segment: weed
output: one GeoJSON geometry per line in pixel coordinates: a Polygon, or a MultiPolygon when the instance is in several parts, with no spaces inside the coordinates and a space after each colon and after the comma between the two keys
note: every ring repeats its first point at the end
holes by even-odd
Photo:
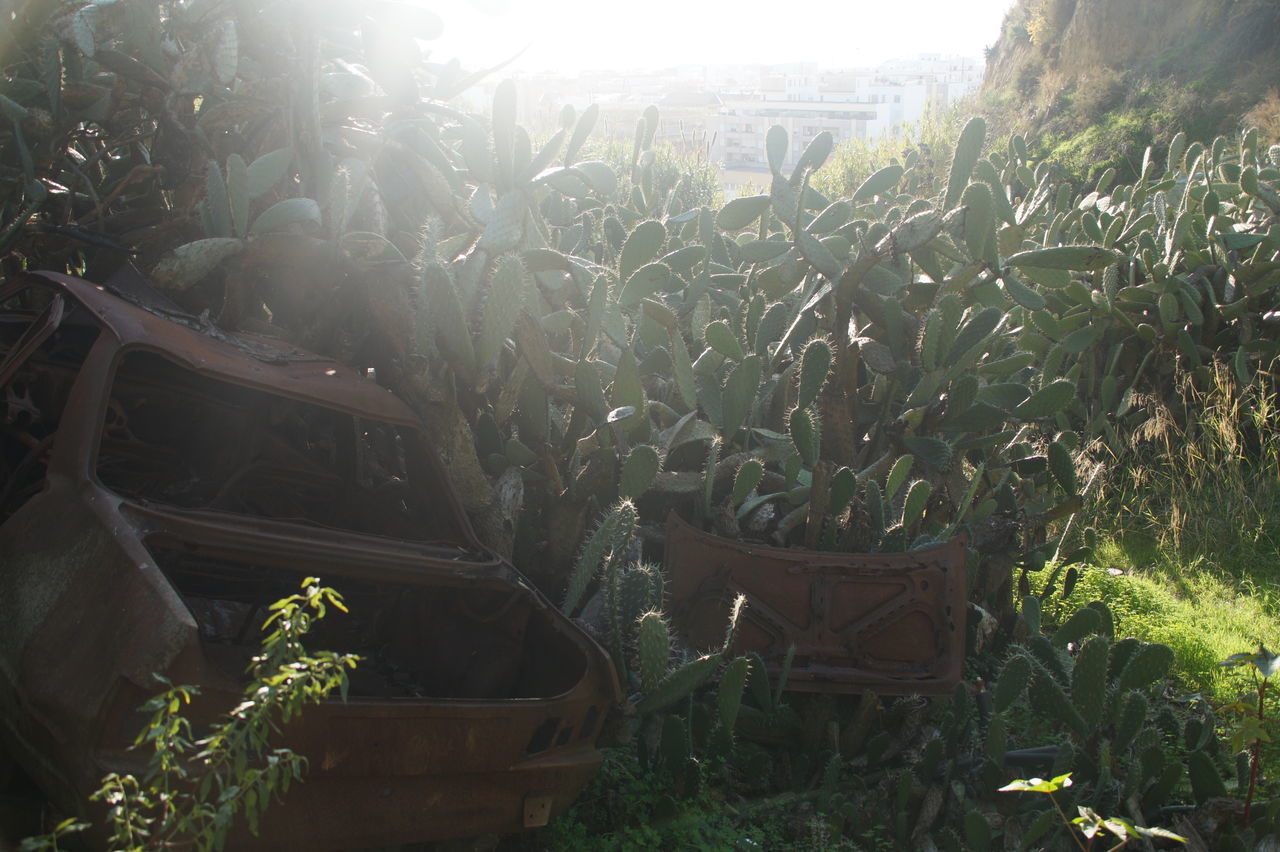
{"type": "MultiPolygon", "coordinates": [[[[154,749],[142,777],[112,773],[104,778],[99,789],[91,798],[107,807],[110,848],[130,852],[187,844],[198,850],[222,849],[236,818],[243,815],[254,834],[265,807],[305,773],[306,759],[290,750],[270,747],[270,736],[307,706],[338,690],[345,697],[349,670],[356,666],[357,656],[324,651],[307,653],[300,640],[331,606],[346,611],[340,595],[310,577],[302,582],[302,592],[273,603],[260,653],[253,659],[243,701],[212,726],[208,734],[196,740],[192,723],[180,712],[199,691],[194,687],[175,685],[159,677],[166,689],[142,707],[152,716],[132,746],[154,749]]],[[[25,840],[23,850],[57,850],[62,836],[89,828],[88,824],[64,820],[50,834],[25,840]]]]}

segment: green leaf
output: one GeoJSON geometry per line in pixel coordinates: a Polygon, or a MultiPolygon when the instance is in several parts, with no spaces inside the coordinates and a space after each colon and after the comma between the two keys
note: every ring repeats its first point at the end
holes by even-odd
{"type": "Polygon", "coordinates": [[[1057,380],[1036,392],[1029,398],[1012,410],[1012,414],[1020,419],[1029,420],[1051,416],[1063,408],[1074,398],[1076,391],[1075,385],[1067,380],[1057,380]]]}
{"type": "Polygon", "coordinates": [[[170,290],[183,291],[198,283],[223,262],[243,251],[245,244],[243,240],[232,238],[211,238],[192,242],[178,247],[161,259],[151,272],[151,280],[159,287],[170,290]]]}
{"type": "Polygon", "coordinates": [[[648,444],[641,444],[634,447],[623,464],[619,480],[619,498],[635,500],[648,489],[660,467],[660,458],[656,449],[648,444]]]}
{"type": "Polygon", "coordinates": [[[943,208],[948,211],[958,203],[978,160],[985,138],[985,121],[980,117],[975,116],[969,120],[961,132],[954,152],[949,174],[947,188],[943,208]]]}
{"type": "Polygon", "coordinates": [[[1046,780],[1041,778],[1021,779],[1015,780],[997,790],[1001,792],[1035,792],[1049,794],[1072,785],[1071,772],[1046,780]]]}
{"type": "Polygon", "coordinates": [[[718,320],[707,325],[705,333],[705,340],[710,347],[717,352],[734,361],[741,361],[745,354],[742,346],[726,321],[718,320]]]}
{"type": "Polygon", "coordinates": [[[1067,245],[1019,252],[1008,257],[1006,263],[1020,268],[1049,269],[1083,271],[1100,271],[1119,260],[1124,256],[1117,252],[1097,246],[1085,245],[1067,245]]]}
{"type": "Polygon", "coordinates": [[[248,186],[248,171],[244,160],[239,154],[233,153],[227,159],[227,184],[228,202],[233,232],[237,236],[243,236],[247,232],[248,222],[248,210],[250,198],[248,186]]]}
{"type": "Polygon", "coordinates": [[[752,224],[770,207],[770,195],[755,195],[738,197],[731,200],[720,210],[716,217],[716,225],[722,230],[732,232],[744,229],[752,224]]]}
{"type": "Polygon", "coordinates": [[[885,481],[883,496],[885,500],[893,500],[904,483],[914,462],[914,456],[910,454],[904,454],[895,461],[885,481]]]}
{"type": "Polygon", "coordinates": [[[638,269],[629,277],[619,292],[618,303],[622,308],[632,308],[639,304],[644,298],[666,289],[671,280],[671,270],[664,262],[652,262],[638,269]]]}
{"type": "Polygon", "coordinates": [[[886,193],[900,181],[904,173],[903,167],[895,164],[883,167],[865,179],[853,193],[850,200],[856,202],[867,200],[886,193]]]}
{"type": "Polygon", "coordinates": [[[724,436],[729,440],[745,422],[751,410],[760,381],[762,369],[760,356],[752,354],[745,357],[730,373],[725,385],[722,397],[724,436]]]}
{"type": "Polygon", "coordinates": [[[759,484],[763,477],[764,471],[762,463],[757,459],[752,458],[744,462],[739,468],[736,474],[730,498],[731,505],[736,507],[742,503],[747,497],[759,484]]]}
{"type": "Polygon", "coordinates": [[[16,123],[21,123],[30,113],[28,109],[13,99],[3,94],[0,94],[0,115],[2,115],[10,121],[16,123]]]}
{"type": "Polygon", "coordinates": [[[294,225],[318,226],[322,218],[320,206],[315,200],[303,197],[282,200],[273,205],[259,215],[254,221],[250,229],[251,234],[260,234],[283,230],[294,225]]]}
{"type": "Polygon", "coordinates": [[[789,136],[786,130],[780,125],[774,125],[769,128],[766,138],[766,152],[770,169],[776,175],[780,175],[789,143],[789,136]]]}
{"type": "Polygon", "coordinates": [[[285,177],[292,163],[294,154],[292,147],[284,147],[259,156],[248,166],[247,174],[249,198],[255,199],[265,194],[285,177]]]}
{"type": "Polygon", "coordinates": [[[619,274],[624,281],[642,266],[656,258],[666,239],[666,231],[661,222],[648,220],[637,225],[628,236],[622,248],[619,263],[619,274]]]}

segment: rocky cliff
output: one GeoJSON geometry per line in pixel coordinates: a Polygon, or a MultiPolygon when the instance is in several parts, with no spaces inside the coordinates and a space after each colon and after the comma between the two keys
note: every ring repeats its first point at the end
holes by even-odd
{"type": "Polygon", "coordinates": [[[1045,152],[1087,168],[1101,156],[1115,166],[1132,155],[1115,150],[1162,141],[1181,128],[1197,138],[1235,130],[1243,123],[1257,124],[1274,135],[1280,133],[1280,0],[1016,0],[1005,19],[1001,35],[989,52],[982,102],[999,124],[1033,134],[1045,152]]]}

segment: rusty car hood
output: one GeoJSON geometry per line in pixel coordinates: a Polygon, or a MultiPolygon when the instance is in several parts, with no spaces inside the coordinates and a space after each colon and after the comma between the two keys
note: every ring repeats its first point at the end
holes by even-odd
{"type": "Polygon", "coordinates": [[[692,527],[673,512],[668,518],[665,556],[673,625],[696,648],[720,643],[733,598],[742,593],[747,599],[733,652],[758,652],[773,676],[777,675],[790,648],[795,648],[787,688],[799,691],[845,693],[873,690],[881,694],[949,694],[960,680],[965,648],[965,540],[961,536],[947,543],[905,553],[859,554],[772,547],[710,535],[692,527]]]}

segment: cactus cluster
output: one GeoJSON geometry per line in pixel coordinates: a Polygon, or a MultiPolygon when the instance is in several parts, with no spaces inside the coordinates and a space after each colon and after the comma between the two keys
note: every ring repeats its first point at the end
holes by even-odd
{"type": "MultiPolygon", "coordinates": [[[[1148,415],[1141,400],[1171,394],[1175,369],[1203,377],[1218,362],[1246,383],[1280,353],[1273,324],[1262,320],[1276,306],[1280,151],[1251,132],[1206,146],[1178,137],[1162,160],[1149,153],[1132,184],[1116,186],[1112,172],[1081,193],[1031,157],[1022,138],[992,147],[981,118],[963,127],[942,180],[932,173],[933,152],[917,147],[865,179],[848,198],[827,198],[810,184],[833,148],[830,134],[817,134],[789,174],[781,169],[787,132],[773,127],[767,191],[715,207],[671,182],[653,145],[660,117],[652,107],[639,117],[629,154],[592,159],[599,108],[567,109],[539,145],[517,122],[516,87],[500,82],[487,115],[438,107],[463,82],[439,69],[416,84],[436,101],[409,101],[374,127],[379,146],[338,145],[333,151],[219,144],[190,184],[202,233],[144,265],[176,298],[202,306],[221,285],[237,295],[219,317],[228,324],[267,324],[366,365],[423,413],[447,447],[465,506],[496,547],[519,555],[520,567],[577,603],[585,587],[567,558],[602,511],[625,499],[654,521],[673,507],[726,534],[836,551],[907,550],[968,529],[1014,525],[993,562],[1022,569],[974,590],[988,610],[1009,612],[1016,592],[1047,592],[1063,575],[1037,576],[1044,564],[1089,555],[1070,517],[1090,483],[1081,449],[1098,440],[1115,446],[1148,415]],[[284,287],[240,291],[261,264],[315,253],[323,243],[333,258],[329,314],[284,287]],[[510,471],[524,483],[526,507],[556,505],[503,520],[492,480],[510,471]]],[[[335,52],[314,95],[316,139],[368,133],[367,118],[340,117],[363,84],[335,52]]],[[[66,49],[104,88],[131,78],[103,58],[143,37],[88,26],[66,49]]],[[[219,78],[188,82],[202,92],[200,120],[247,134],[219,78]]],[[[35,65],[6,112],[20,117],[48,99],[50,68],[35,65]]],[[[235,30],[251,12],[228,10],[216,31],[235,30]]],[[[404,79],[376,81],[400,92],[404,79]]],[[[59,103],[58,120],[79,116],[59,103]]]]}
{"type": "MultiPolygon", "coordinates": [[[[634,704],[639,718],[639,756],[643,762],[669,775],[679,790],[689,795],[700,789],[703,769],[726,760],[732,751],[744,690],[758,660],[736,657],[727,661],[730,639],[719,649],[699,655],[687,654],[682,662],[672,666],[673,640],[664,616],[656,610],[642,614],[636,625],[636,659],[640,690],[634,704]],[[709,693],[701,689],[719,674],[717,683],[709,693]]],[[[742,605],[741,597],[733,608],[727,630],[730,636],[736,631],[742,605]]]]}
{"type": "MultiPolygon", "coordinates": [[[[1094,602],[1071,615],[1050,637],[1035,633],[1025,647],[1014,648],[1001,668],[991,692],[992,716],[986,731],[987,783],[1005,782],[1003,766],[1019,705],[1030,711],[1037,722],[1051,721],[1062,733],[1052,752],[1052,774],[1071,771],[1075,785],[1056,793],[1062,807],[1084,806],[1101,813],[1135,809],[1138,814],[1157,814],[1188,781],[1197,801],[1225,793],[1220,764],[1220,745],[1213,731],[1212,716],[1202,708],[1195,714],[1175,713],[1163,694],[1163,684],[1173,664],[1173,652],[1166,645],[1114,638],[1111,615],[1104,603],[1094,602]]],[[[1058,823],[1029,813],[1023,827],[1037,824],[1046,833],[1058,823]]]]}
{"type": "MultiPolygon", "coordinates": [[[[317,29],[296,4],[40,3],[15,18],[0,100],[0,154],[11,173],[0,186],[0,271],[58,267],[104,280],[127,253],[178,303],[227,327],[269,332],[367,369],[410,403],[430,426],[479,533],[575,615],[596,588],[603,616],[601,633],[643,715],[640,752],[691,786],[705,757],[725,754],[736,730],[783,739],[811,727],[759,663],[685,650],[665,624],[662,573],[638,560],[637,535],[673,509],[722,534],[833,551],[905,551],[969,530],[975,550],[972,598],[997,617],[1011,616],[1018,597],[1033,640],[1008,659],[995,682],[985,753],[996,764],[1023,700],[1064,732],[1058,758],[1078,773],[1074,795],[1105,813],[1109,799],[1159,803],[1185,778],[1199,799],[1217,794],[1223,761],[1204,722],[1168,719],[1153,688],[1169,665],[1167,648],[1114,639],[1111,615],[1098,605],[1074,614],[1051,636],[1040,636],[1039,599],[1071,585],[1094,540],[1071,522],[1094,478],[1088,447],[1119,448],[1149,415],[1146,399],[1175,400],[1178,372],[1202,382],[1218,369],[1247,384],[1280,356],[1280,150],[1253,131],[1203,144],[1178,133],[1161,157],[1149,150],[1127,185],[1110,170],[1086,188],[1062,179],[1017,136],[994,146],[980,118],[966,123],[952,152],[917,146],[865,178],[847,198],[826,197],[811,181],[833,149],[830,134],[816,134],[791,172],[783,172],[788,133],[771,128],[764,192],[719,204],[673,181],[655,144],[660,116],[652,106],[639,117],[628,151],[613,157],[591,139],[601,110],[565,108],[544,139],[518,126],[516,85],[500,82],[485,115],[448,104],[475,79],[452,64],[425,64],[412,73],[361,55],[351,32],[391,54],[414,54],[440,23],[424,10],[401,28],[376,20],[397,4],[328,3],[334,28],[317,29]],[[512,516],[493,482],[522,488],[522,510],[512,516]]],[[[912,820],[939,807],[934,770],[883,776],[900,845],[909,845],[912,820]]],[[[867,721],[901,713],[895,732],[916,717],[905,700],[882,711],[861,708],[839,738],[877,766],[906,742],[867,721]]],[[[956,780],[962,735],[978,712],[971,697],[956,695],[944,745],[923,745],[921,759],[956,780]]],[[[988,815],[966,808],[949,830],[985,843],[988,815]]]]}
{"type": "MultiPolygon", "coordinates": [[[[1017,592],[1045,592],[1065,575],[1037,576],[1045,563],[1088,556],[1070,517],[1090,482],[1082,452],[1097,440],[1115,447],[1148,416],[1143,400],[1172,396],[1177,370],[1200,377],[1222,367],[1247,384],[1280,354],[1274,322],[1280,273],[1280,149],[1251,131],[1205,145],[1178,134],[1161,157],[1149,150],[1127,185],[1110,170],[1086,188],[1062,180],[1017,136],[994,146],[980,118],[966,123],[950,153],[917,146],[865,178],[847,198],[826,197],[810,180],[832,153],[832,136],[818,133],[786,174],[787,132],[771,128],[765,191],[721,204],[693,195],[654,147],[661,117],[651,106],[639,118],[628,150],[611,154],[591,139],[601,110],[565,108],[543,139],[520,127],[515,83],[500,82],[484,115],[444,105],[474,80],[450,65],[397,70],[313,29],[290,3],[196,12],[181,3],[70,3],[22,22],[31,44],[5,68],[3,158],[14,166],[0,227],[5,269],[66,263],[91,272],[112,269],[122,247],[140,247],[138,265],[177,300],[225,325],[278,333],[367,368],[414,405],[439,435],[477,529],[503,552],[519,548],[521,567],[557,592],[570,584],[570,556],[597,516],[623,498],[654,518],[675,507],[726,533],[832,550],[905,550],[968,529],[1015,526],[1017,535],[985,536],[993,563],[1022,569],[974,589],[988,610],[1007,614],[1017,592]],[[88,182],[99,205],[92,234],[51,226],[87,217],[61,188],[88,182]],[[529,493],[521,516],[505,519],[492,480],[512,471],[529,493]],[[299,48],[292,68],[243,32],[274,31],[299,48]],[[148,94],[160,80],[187,105],[158,111],[148,94]],[[172,198],[188,199],[190,222],[170,229],[172,198]]],[[[427,11],[394,28],[351,0],[334,0],[335,27],[410,56],[441,24],[427,11]]]]}

